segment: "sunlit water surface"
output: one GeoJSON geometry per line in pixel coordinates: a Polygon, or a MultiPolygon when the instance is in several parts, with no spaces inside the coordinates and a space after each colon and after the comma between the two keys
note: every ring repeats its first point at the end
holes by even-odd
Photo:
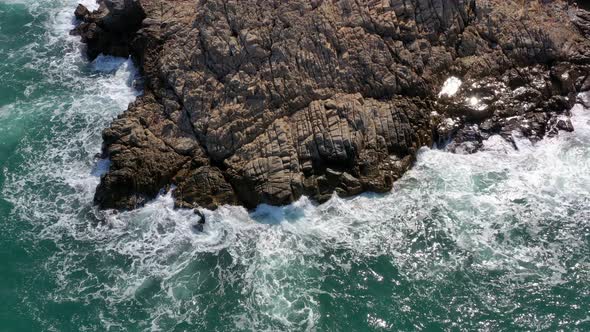
{"type": "Polygon", "coordinates": [[[579,105],[572,110],[575,130],[535,144],[517,139],[518,151],[495,136],[485,144],[485,150],[472,155],[456,155],[424,148],[416,164],[387,195],[366,194],[346,200],[335,197],[320,207],[304,198],[283,208],[263,206],[250,213],[239,207],[226,207],[206,212],[208,222],[200,235],[191,230],[198,217],[188,210],[174,210],[171,196],[164,195],[137,211],[116,214],[96,212],[91,203],[95,187],[108,164],[95,158],[101,147],[101,132],[140,92],[135,66],[126,59],[102,57],[89,64],[82,56],[78,39],[69,36],[76,0],[10,1],[0,0],[0,331],[157,331],[312,330],[325,331],[408,330],[590,330],[590,114],[579,105]]]}

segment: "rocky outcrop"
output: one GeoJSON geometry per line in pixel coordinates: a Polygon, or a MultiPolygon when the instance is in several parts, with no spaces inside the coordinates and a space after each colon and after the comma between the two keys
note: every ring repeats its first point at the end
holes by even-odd
{"type": "Polygon", "coordinates": [[[92,60],[102,53],[118,56],[128,56],[130,53],[131,42],[135,36],[135,32],[140,28],[145,15],[138,0],[101,0],[98,11],[90,12],[87,8],[80,4],[75,11],[75,18],[81,22],[71,33],[75,35],[80,35],[82,40],[87,46],[87,55],[92,60]]]}
{"type": "Polygon", "coordinates": [[[304,194],[323,202],[335,192],[345,197],[366,191],[385,192],[411,166],[419,147],[436,144],[458,153],[476,153],[484,139],[497,133],[510,140],[515,131],[534,140],[571,128],[567,115],[578,91],[589,89],[590,43],[587,38],[590,14],[561,0],[549,3],[496,0],[389,0],[385,1],[333,0],[253,1],[245,0],[113,0],[104,2],[98,11],[90,13],[79,6],[75,13],[82,22],[75,31],[87,43],[90,58],[101,52],[118,55],[132,55],[143,72],[146,92],[104,132],[104,153],[111,161],[111,167],[97,188],[96,203],[102,208],[130,209],[138,206],[172,184],[178,206],[214,208],[221,204],[242,204],[250,208],[262,203],[285,205],[304,194]],[[451,93],[439,93],[451,75],[460,78],[462,84],[451,93]]]}

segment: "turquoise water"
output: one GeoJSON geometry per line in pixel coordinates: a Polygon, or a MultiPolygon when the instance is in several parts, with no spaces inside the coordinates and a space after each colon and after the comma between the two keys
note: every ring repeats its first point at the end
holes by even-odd
{"type": "Polygon", "coordinates": [[[93,191],[109,162],[95,159],[101,145],[100,131],[141,92],[134,64],[125,59],[101,57],[91,64],[84,61],[77,39],[68,36],[76,1],[0,1],[0,331],[261,331],[372,331],[389,330],[458,331],[487,330],[590,331],[590,113],[577,105],[572,112],[576,133],[564,133],[535,145],[518,139],[518,152],[497,138],[488,140],[485,151],[466,156],[423,148],[416,166],[386,195],[364,195],[351,199],[334,198],[320,207],[304,199],[284,208],[262,206],[250,213],[236,206],[207,212],[207,224],[202,235],[190,231],[196,217],[190,211],[174,210],[171,196],[164,195],[139,210],[125,213],[99,212],[92,207],[93,191]]]}

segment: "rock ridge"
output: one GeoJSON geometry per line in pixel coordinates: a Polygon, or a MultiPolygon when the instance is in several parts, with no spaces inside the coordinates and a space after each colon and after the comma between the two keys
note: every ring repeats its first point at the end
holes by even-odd
{"type": "Polygon", "coordinates": [[[567,112],[576,101],[576,93],[590,89],[590,13],[564,1],[536,2],[489,0],[304,0],[282,1],[224,0],[104,0],[94,13],[80,5],[75,11],[80,23],[73,31],[86,43],[90,60],[100,53],[134,57],[144,77],[146,91],[103,132],[103,155],[111,160],[110,170],[102,177],[94,199],[101,209],[133,209],[154,198],[162,188],[176,187],[173,192],[177,207],[213,209],[222,204],[239,204],[252,208],[262,203],[282,206],[306,195],[322,203],[335,193],[344,197],[368,191],[385,192],[410,168],[420,147],[436,145],[456,153],[475,153],[487,137],[498,134],[511,142],[516,134],[535,140],[572,128],[567,112]]]}

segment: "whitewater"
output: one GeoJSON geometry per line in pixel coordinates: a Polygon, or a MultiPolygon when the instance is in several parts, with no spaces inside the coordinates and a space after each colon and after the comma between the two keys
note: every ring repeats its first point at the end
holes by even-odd
{"type": "MultiPolygon", "coordinates": [[[[78,1],[0,0],[0,299],[0,331],[237,331],[273,331],[488,330],[590,330],[590,111],[578,103],[571,111],[575,131],[533,143],[514,134],[517,149],[497,136],[486,141],[483,150],[471,155],[453,154],[439,149],[423,148],[414,167],[386,194],[365,194],[345,200],[336,196],[321,206],[305,198],[285,207],[260,206],[253,211],[231,205],[204,212],[207,220],[202,233],[193,231],[199,217],[190,210],[174,209],[171,193],[164,193],[144,207],[130,212],[98,211],[91,202],[100,177],[108,168],[108,160],[97,159],[102,144],[101,131],[141,93],[141,78],[131,60],[102,56],[89,64],[78,39],[67,34],[74,24],[73,12],[78,1]]],[[[90,8],[97,6],[92,0],[83,1],[90,8]]],[[[580,94],[579,98],[590,102],[590,96],[580,94]]]]}

